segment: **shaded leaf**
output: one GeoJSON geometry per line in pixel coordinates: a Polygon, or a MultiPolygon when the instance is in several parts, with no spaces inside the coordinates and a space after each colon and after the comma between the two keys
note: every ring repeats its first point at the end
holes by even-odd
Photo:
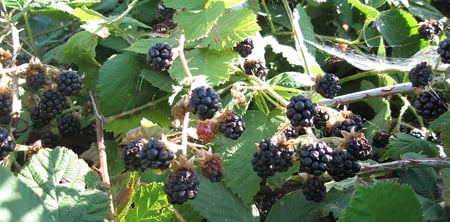
{"type": "Polygon", "coordinates": [[[142,39],[133,43],[127,48],[125,50],[141,54],[147,54],[149,48],[159,43],[169,44],[172,48],[173,49],[177,47],[178,47],[178,41],[172,38],[151,38],[147,39],[142,39]]]}
{"type": "Polygon", "coordinates": [[[391,137],[389,142],[388,149],[389,154],[390,152],[390,157],[396,160],[400,159],[400,155],[406,153],[411,152],[420,153],[425,155],[429,157],[435,157],[439,155],[439,148],[434,143],[414,137],[408,134],[402,133],[397,133],[395,137],[391,137]]]}
{"type": "Polygon", "coordinates": [[[142,77],[153,86],[167,92],[172,92],[173,90],[172,86],[177,85],[177,83],[170,78],[167,74],[168,73],[163,73],[153,70],[148,69],[144,69],[141,73],[142,77]]]}
{"type": "Polygon", "coordinates": [[[307,201],[303,195],[302,190],[298,190],[288,194],[284,196],[273,205],[266,218],[265,222],[274,222],[278,221],[289,222],[299,221],[310,222],[308,221],[315,222],[320,218],[320,213],[318,209],[319,204],[315,202],[307,201]]]}
{"type": "Polygon", "coordinates": [[[441,200],[439,199],[432,199],[426,198],[420,195],[417,195],[418,199],[422,205],[424,217],[425,221],[448,221],[449,218],[450,220],[450,211],[441,205],[441,200]]]}
{"type": "Polygon", "coordinates": [[[195,1],[177,0],[164,0],[164,6],[169,8],[182,9],[186,9],[190,10],[197,9],[201,9],[203,6],[203,2],[201,1],[195,1]]]}

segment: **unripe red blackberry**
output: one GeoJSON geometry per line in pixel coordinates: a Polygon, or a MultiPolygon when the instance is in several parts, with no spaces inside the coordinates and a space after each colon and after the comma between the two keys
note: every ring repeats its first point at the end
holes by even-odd
{"type": "Polygon", "coordinates": [[[316,88],[317,93],[318,93],[325,98],[334,98],[338,93],[341,87],[338,83],[339,79],[336,75],[331,73],[327,73],[322,77],[317,80],[315,90],[316,88]]]}
{"type": "Polygon", "coordinates": [[[439,43],[439,48],[438,46],[437,52],[440,56],[441,57],[441,61],[446,64],[450,64],[450,36],[446,39],[444,40],[439,43]]]}
{"type": "Polygon", "coordinates": [[[311,127],[313,124],[314,118],[316,114],[317,116],[318,111],[317,106],[311,102],[311,100],[301,95],[297,95],[299,96],[295,96],[291,97],[289,104],[287,105],[287,109],[286,114],[291,123],[294,127],[302,126],[303,127],[311,127]]]}
{"type": "Polygon", "coordinates": [[[61,134],[64,135],[79,134],[81,130],[81,122],[79,118],[73,114],[66,114],[59,119],[58,124],[58,129],[61,134]]]}
{"type": "Polygon", "coordinates": [[[198,139],[204,142],[204,143],[208,143],[214,140],[216,136],[218,129],[217,123],[213,122],[215,121],[207,120],[203,120],[205,121],[199,121],[197,128],[197,133],[198,139]]]}
{"type": "Polygon", "coordinates": [[[312,177],[313,178],[309,178],[303,186],[302,189],[303,189],[303,193],[306,199],[307,200],[311,201],[320,202],[324,200],[326,196],[326,188],[324,184],[324,181],[318,178],[312,177]]]}
{"type": "Polygon", "coordinates": [[[218,127],[219,132],[223,133],[224,136],[231,139],[236,140],[239,138],[245,129],[246,128],[245,124],[240,115],[233,111],[229,110],[228,110],[222,114],[219,121],[219,129],[218,127]]]}
{"type": "Polygon", "coordinates": [[[266,68],[262,62],[257,60],[250,60],[246,59],[244,62],[244,69],[246,74],[253,75],[257,76],[258,78],[262,78],[266,76],[267,72],[266,68]]]}
{"type": "Polygon", "coordinates": [[[0,88],[0,117],[4,117],[9,116],[12,111],[12,95],[10,90],[8,89],[6,89],[0,88]]]}
{"type": "Polygon", "coordinates": [[[168,180],[164,185],[164,191],[167,196],[168,202],[172,204],[182,204],[190,199],[195,199],[196,196],[199,190],[199,186],[200,182],[195,171],[191,169],[185,168],[179,168],[170,174],[168,180]]]}
{"type": "Polygon", "coordinates": [[[12,138],[9,134],[8,130],[2,127],[0,127],[0,161],[2,161],[7,155],[13,151],[16,145],[12,138]]]}
{"type": "Polygon", "coordinates": [[[239,52],[240,56],[244,58],[251,54],[254,47],[253,42],[251,38],[247,38],[240,42],[234,47],[235,52],[236,51],[239,52]]]}
{"type": "Polygon", "coordinates": [[[202,174],[212,182],[220,182],[223,178],[224,169],[223,166],[223,162],[220,156],[218,155],[210,155],[206,157],[206,159],[202,162],[201,166],[201,170],[202,174]]]}
{"type": "Polygon", "coordinates": [[[344,144],[347,151],[357,160],[365,160],[369,159],[372,155],[372,147],[368,142],[368,141],[362,133],[358,133],[354,134],[349,134],[349,136],[347,140],[344,144]]]}
{"type": "Polygon", "coordinates": [[[70,70],[66,70],[59,74],[59,75],[56,80],[57,85],[57,89],[62,95],[67,96],[75,95],[79,93],[81,89],[82,85],[81,84],[81,79],[77,72],[75,71],[70,70]]]}
{"type": "Polygon", "coordinates": [[[419,36],[423,39],[430,39],[435,35],[439,34],[443,29],[443,25],[442,22],[432,19],[428,20],[423,21],[425,22],[420,22],[418,32],[419,30],[419,36]]]}
{"type": "Polygon", "coordinates": [[[148,49],[146,60],[148,66],[157,71],[165,71],[169,69],[172,64],[172,56],[173,58],[172,48],[169,44],[158,43],[148,49]]]}
{"type": "Polygon", "coordinates": [[[264,179],[268,177],[273,176],[277,172],[282,172],[287,171],[292,164],[291,160],[295,154],[295,151],[293,147],[275,143],[271,138],[267,138],[262,140],[259,144],[259,149],[256,153],[255,151],[252,161],[253,170],[257,173],[258,176],[264,179]]]}
{"type": "Polygon", "coordinates": [[[328,169],[328,165],[333,157],[334,149],[330,147],[324,142],[317,142],[319,143],[304,144],[300,152],[300,171],[305,172],[317,176],[319,176],[328,169]]]}
{"type": "Polygon", "coordinates": [[[412,84],[413,87],[419,87],[423,88],[428,85],[431,80],[432,75],[432,71],[431,66],[427,66],[427,62],[423,62],[419,64],[418,64],[413,68],[409,71],[409,80],[412,84]]]}
{"type": "Polygon", "coordinates": [[[327,171],[330,176],[332,176],[335,181],[339,181],[343,180],[347,178],[353,177],[357,174],[356,173],[360,171],[361,167],[354,157],[347,151],[345,150],[339,150],[341,151],[336,151],[333,156],[333,160],[329,163],[329,167],[327,171]]]}
{"type": "Polygon", "coordinates": [[[419,95],[418,96],[415,101],[414,104],[417,114],[421,116],[425,121],[431,121],[439,117],[439,116],[447,111],[447,106],[446,99],[443,94],[442,92],[435,90],[431,91],[428,91],[424,92],[419,95]]]}
{"type": "Polygon", "coordinates": [[[211,119],[219,109],[221,104],[221,100],[218,94],[213,90],[215,89],[208,87],[202,86],[196,88],[192,90],[191,96],[189,104],[189,108],[192,113],[198,115],[199,120],[211,119]]]}

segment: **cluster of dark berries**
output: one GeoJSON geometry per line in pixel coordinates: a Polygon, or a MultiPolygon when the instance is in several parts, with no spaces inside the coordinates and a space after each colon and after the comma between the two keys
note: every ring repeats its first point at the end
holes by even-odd
{"type": "Polygon", "coordinates": [[[219,129],[218,127],[219,132],[223,133],[224,136],[231,139],[236,140],[239,138],[245,129],[246,128],[245,124],[240,115],[233,111],[229,110],[228,110],[222,114],[219,121],[219,129]]]}
{"type": "Polygon", "coordinates": [[[9,116],[9,115],[12,111],[12,95],[10,91],[8,90],[0,90],[0,117],[2,117],[9,116]]]}
{"type": "Polygon", "coordinates": [[[202,175],[203,175],[207,178],[212,182],[219,182],[223,179],[223,175],[224,171],[223,164],[221,157],[218,155],[213,155],[206,157],[205,161],[202,163],[201,168],[202,175]]]}
{"type": "Polygon", "coordinates": [[[273,176],[277,172],[282,172],[287,171],[292,164],[291,160],[294,154],[295,156],[295,151],[293,147],[275,143],[271,138],[267,138],[262,140],[259,144],[259,149],[256,153],[255,151],[252,161],[253,170],[257,173],[258,176],[264,179],[268,177],[273,176]]]}
{"type": "Polygon", "coordinates": [[[336,181],[340,181],[345,179],[348,178],[353,177],[357,174],[356,173],[360,171],[361,167],[355,158],[346,150],[335,151],[332,161],[329,163],[329,167],[327,171],[330,176],[336,181]]]}
{"type": "Polygon", "coordinates": [[[316,89],[317,93],[318,93],[325,98],[334,98],[338,93],[341,87],[338,83],[339,79],[336,75],[331,73],[327,73],[326,75],[318,79],[316,83],[316,89]]]}
{"type": "Polygon", "coordinates": [[[390,134],[389,134],[385,132],[381,132],[381,131],[375,134],[372,141],[372,145],[375,147],[381,148],[386,147],[389,143],[390,134]]]}
{"type": "Polygon", "coordinates": [[[58,128],[59,132],[63,135],[67,135],[76,134],[80,133],[81,129],[81,124],[80,120],[76,115],[72,114],[66,114],[59,119],[58,124],[58,128]]]}
{"type": "Polygon", "coordinates": [[[139,170],[143,171],[148,168],[154,169],[158,169],[163,170],[169,167],[171,161],[174,157],[173,153],[165,147],[163,143],[158,140],[154,140],[146,141],[142,139],[136,139],[127,144],[123,150],[122,157],[127,169],[134,170],[139,170]]]}
{"type": "Polygon", "coordinates": [[[315,177],[310,177],[303,185],[302,190],[304,195],[306,199],[311,201],[320,202],[326,197],[326,188],[324,184],[324,181],[320,179],[315,177]]]}
{"type": "Polygon", "coordinates": [[[182,204],[190,199],[194,199],[198,193],[199,187],[200,182],[195,171],[190,169],[185,168],[181,168],[176,170],[172,173],[169,176],[167,183],[164,184],[164,191],[167,196],[168,202],[172,204],[182,204]]]}
{"type": "Polygon", "coordinates": [[[0,161],[2,160],[10,153],[14,150],[16,144],[14,142],[9,134],[8,130],[2,127],[0,127],[0,161]]]}
{"type": "Polygon", "coordinates": [[[300,152],[300,169],[302,172],[306,172],[315,176],[320,176],[324,172],[328,170],[328,164],[332,161],[333,157],[334,149],[330,147],[324,142],[317,142],[319,143],[304,144],[300,152]]]}
{"type": "Polygon", "coordinates": [[[311,102],[311,100],[301,95],[297,95],[299,96],[295,96],[291,97],[289,104],[287,106],[287,110],[286,114],[291,123],[294,127],[309,127],[313,126],[315,116],[317,115],[318,111],[318,109],[316,105],[311,102]]]}
{"type": "Polygon", "coordinates": [[[61,93],[62,95],[69,96],[75,95],[79,93],[81,89],[81,79],[77,72],[72,70],[68,70],[61,73],[60,73],[56,80],[57,87],[57,91],[61,93]]]}
{"type": "Polygon", "coordinates": [[[45,84],[46,78],[45,74],[42,72],[31,72],[33,73],[29,73],[26,78],[26,85],[33,90],[37,90],[39,89],[45,84]]]}
{"type": "Polygon", "coordinates": [[[413,87],[419,87],[423,88],[423,87],[427,86],[431,79],[432,75],[432,68],[425,62],[421,62],[423,63],[418,64],[413,68],[409,71],[409,80],[412,84],[413,87]]]}
{"type": "Polygon", "coordinates": [[[450,37],[446,37],[448,38],[440,42],[438,47],[437,52],[440,56],[441,57],[441,61],[446,64],[450,64],[450,37]]]}
{"type": "Polygon", "coordinates": [[[244,69],[246,74],[253,75],[257,76],[258,78],[262,78],[266,76],[267,72],[266,68],[262,62],[257,60],[247,60],[247,58],[244,62],[244,69]]]}
{"type": "Polygon", "coordinates": [[[60,93],[54,90],[45,90],[40,96],[40,100],[37,106],[32,109],[31,114],[31,118],[33,123],[35,127],[39,128],[44,126],[52,120],[53,118],[62,113],[62,112],[66,106],[66,98],[60,93]]]}
{"type": "Polygon", "coordinates": [[[253,42],[251,38],[247,38],[237,44],[234,48],[234,50],[238,52],[240,55],[240,56],[244,58],[251,54],[254,47],[253,42]]]}
{"type": "Polygon", "coordinates": [[[417,97],[414,103],[415,108],[418,114],[426,121],[431,121],[439,117],[439,116],[447,111],[447,103],[445,98],[442,92],[435,90],[431,90],[433,91],[428,91],[424,92],[417,96],[417,97]]]}
{"type": "Polygon", "coordinates": [[[219,109],[221,105],[221,100],[218,94],[213,90],[215,89],[208,87],[202,86],[192,90],[189,106],[191,112],[197,115],[200,120],[211,119],[219,109]]]}
{"type": "Polygon", "coordinates": [[[443,25],[442,22],[432,19],[428,20],[423,21],[425,22],[420,22],[418,32],[419,30],[419,36],[423,39],[430,39],[435,35],[439,34],[443,29],[443,25]]]}
{"type": "Polygon", "coordinates": [[[369,143],[368,141],[362,133],[358,133],[353,136],[350,137],[349,141],[347,141],[346,149],[350,155],[351,154],[356,160],[366,160],[370,158],[372,154],[372,147],[369,143]]]}
{"type": "Polygon", "coordinates": [[[158,43],[153,46],[149,48],[147,54],[146,59],[148,67],[149,66],[153,69],[157,71],[165,71],[169,69],[172,64],[172,56],[173,58],[172,48],[169,44],[158,43]]]}

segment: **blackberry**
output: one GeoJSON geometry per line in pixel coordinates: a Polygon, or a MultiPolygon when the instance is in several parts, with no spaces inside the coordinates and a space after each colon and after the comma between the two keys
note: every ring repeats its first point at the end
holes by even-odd
{"type": "Polygon", "coordinates": [[[266,76],[267,73],[266,68],[262,62],[261,61],[253,60],[248,60],[246,59],[243,66],[246,74],[253,75],[257,76],[258,78],[262,78],[266,76]]]}
{"type": "Polygon", "coordinates": [[[164,5],[160,4],[159,6],[158,4],[157,15],[157,21],[164,22],[162,21],[173,20],[174,14],[176,13],[176,9],[170,8],[165,7],[164,5]]]}
{"type": "Polygon", "coordinates": [[[331,147],[327,146],[326,142],[320,142],[318,143],[306,144],[302,146],[302,149],[300,155],[300,165],[301,171],[306,172],[313,175],[318,176],[320,175],[328,169],[328,165],[332,159],[334,151],[331,147]]]}
{"type": "Polygon", "coordinates": [[[295,127],[294,127],[291,125],[287,127],[283,132],[283,133],[285,136],[287,140],[292,139],[296,139],[298,137],[295,127]]]}
{"type": "Polygon", "coordinates": [[[7,155],[13,151],[16,145],[9,134],[8,130],[2,127],[0,127],[0,161],[2,161],[7,155]]]}
{"type": "Polygon", "coordinates": [[[447,105],[446,100],[442,92],[440,91],[435,90],[433,91],[427,91],[420,94],[416,99],[414,105],[416,109],[418,115],[419,115],[426,121],[431,121],[435,119],[447,111],[447,105]]]}
{"type": "Polygon", "coordinates": [[[313,125],[313,121],[315,116],[318,112],[317,106],[311,102],[311,100],[301,95],[297,95],[299,96],[295,96],[291,97],[290,102],[287,106],[287,109],[286,114],[291,123],[294,127],[302,126],[303,127],[310,127],[313,125]]]}
{"type": "Polygon", "coordinates": [[[218,130],[226,137],[235,140],[237,140],[241,135],[245,129],[246,128],[245,124],[242,119],[241,116],[233,111],[228,111],[224,112],[220,118],[220,124],[218,130]]]}
{"type": "Polygon", "coordinates": [[[440,56],[441,57],[441,61],[446,64],[450,64],[450,37],[447,37],[447,39],[439,43],[439,48],[438,46],[437,52],[440,56]]]}
{"type": "Polygon", "coordinates": [[[10,91],[8,90],[4,90],[0,91],[0,116],[2,117],[9,116],[9,115],[12,111],[12,95],[10,91]]]}
{"type": "Polygon", "coordinates": [[[245,58],[246,57],[252,53],[252,49],[254,48],[253,42],[251,38],[247,38],[237,44],[233,49],[239,53],[241,57],[245,58]]]}
{"type": "Polygon", "coordinates": [[[45,90],[40,96],[39,109],[39,116],[51,119],[55,117],[63,111],[66,106],[65,101],[65,97],[60,93],[56,91],[52,90],[45,90]]]}
{"type": "Polygon", "coordinates": [[[53,119],[49,117],[49,116],[42,112],[41,111],[38,107],[34,107],[31,111],[30,116],[33,123],[33,127],[36,128],[41,128],[48,124],[53,119]]]}
{"type": "Polygon", "coordinates": [[[81,79],[79,75],[78,75],[76,71],[69,70],[65,71],[64,71],[60,74],[59,75],[56,80],[57,86],[57,91],[61,93],[63,95],[68,96],[75,95],[79,93],[81,89],[81,79]]]}
{"type": "Polygon", "coordinates": [[[158,23],[154,25],[153,26],[152,28],[153,32],[160,34],[168,34],[170,33],[170,29],[167,24],[163,23],[158,23]]]}
{"type": "Polygon", "coordinates": [[[389,143],[390,134],[383,132],[377,132],[374,136],[373,138],[372,145],[375,147],[381,148],[386,147],[389,143]]]}
{"type": "Polygon", "coordinates": [[[432,19],[428,20],[423,21],[425,22],[420,22],[418,32],[419,30],[419,36],[423,39],[430,39],[435,35],[439,34],[443,29],[443,25],[442,22],[432,19]]]}
{"type": "Polygon", "coordinates": [[[66,114],[59,119],[58,125],[58,129],[60,133],[64,135],[79,134],[81,130],[81,124],[80,119],[73,114],[66,114]]]}
{"type": "Polygon", "coordinates": [[[145,167],[145,168],[158,169],[163,170],[168,168],[170,164],[174,157],[174,156],[173,152],[172,152],[165,147],[165,145],[158,140],[153,139],[144,144],[144,146],[141,152],[141,165],[145,167]]]}
{"type": "Polygon", "coordinates": [[[46,78],[45,74],[41,72],[34,72],[26,76],[26,85],[33,90],[37,90],[39,89],[45,84],[46,78]]]}
{"type": "Polygon", "coordinates": [[[259,151],[255,152],[252,161],[253,170],[257,173],[258,176],[264,179],[268,177],[273,176],[277,172],[282,172],[287,171],[292,164],[291,160],[295,152],[294,148],[282,145],[277,144],[269,138],[267,138],[262,140],[259,144],[259,151]]]}
{"type": "Polygon", "coordinates": [[[146,57],[147,65],[153,69],[157,71],[161,71],[162,72],[167,70],[171,67],[172,63],[172,56],[173,58],[172,48],[169,44],[158,43],[148,49],[147,55],[146,57]]]}
{"type": "Polygon", "coordinates": [[[59,139],[58,135],[48,131],[45,131],[41,137],[41,143],[43,147],[52,148],[56,147],[58,145],[58,141],[59,139]]]}
{"type": "Polygon", "coordinates": [[[23,65],[21,64],[29,63],[31,58],[31,56],[29,54],[23,53],[22,52],[17,55],[15,65],[18,66],[23,65]]]}
{"type": "MultiPolygon", "coordinates": [[[[337,122],[334,127],[334,130],[333,135],[340,137],[343,137],[341,131],[352,132],[358,132],[362,131],[362,122],[358,121],[358,116],[356,119],[357,121],[354,119],[347,118],[341,122],[337,122]]],[[[361,117],[358,114],[359,118],[361,117]]]]}
{"type": "Polygon", "coordinates": [[[314,178],[309,178],[302,187],[304,196],[305,196],[306,200],[318,202],[321,202],[326,196],[326,188],[324,184],[324,181],[318,178],[312,177],[314,178]]]}
{"type": "Polygon", "coordinates": [[[318,79],[317,83],[316,84],[316,89],[317,93],[318,93],[325,98],[334,98],[338,93],[341,87],[338,83],[339,79],[336,75],[331,73],[327,73],[326,75],[318,79]]]}
{"type": "Polygon", "coordinates": [[[423,87],[427,86],[431,79],[432,75],[432,68],[425,62],[421,62],[423,63],[418,64],[413,68],[409,71],[409,80],[412,84],[413,87],[419,87],[423,88],[423,87]]]}
{"type": "Polygon", "coordinates": [[[370,158],[372,154],[372,146],[369,144],[367,139],[363,136],[356,136],[358,137],[354,137],[349,140],[346,146],[346,150],[357,160],[366,160],[370,158]]]}
{"type": "Polygon", "coordinates": [[[215,89],[208,87],[202,86],[192,90],[191,97],[189,103],[189,108],[192,113],[197,114],[200,120],[211,119],[215,114],[218,110],[221,104],[221,100],[218,94],[213,90],[215,89]]]}
{"type": "Polygon", "coordinates": [[[195,171],[190,169],[184,168],[180,168],[170,174],[167,183],[164,184],[164,191],[167,196],[168,202],[172,204],[182,204],[189,199],[194,199],[198,193],[199,187],[200,182],[195,171]]]}
{"type": "Polygon", "coordinates": [[[218,129],[218,123],[217,123],[214,121],[208,120],[204,120],[206,121],[199,121],[197,128],[197,135],[198,139],[204,142],[204,143],[208,143],[214,140],[216,136],[218,129]]]}
{"type": "Polygon", "coordinates": [[[207,178],[212,182],[220,182],[223,178],[224,169],[222,160],[219,155],[212,155],[208,157],[207,157],[205,161],[202,163],[201,168],[202,175],[203,175],[207,178]]]}
{"type": "Polygon", "coordinates": [[[344,150],[340,150],[340,151],[335,152],[333,156],[333,159],[329,164],[328,174],[333,177],[334,181],[339,181],[343,180],[347,178],[353,177],[361,170],[361,166],[357,162],[355,159],[348,151],[344,150]]]}
{"type": "Polygon", "coordinates": [[[146,141],[142,139],[135,139],[126,145],[123,150],[122,155],[122,159],[125,165],[125,168],[131,170],[140,170],[144,171],[146,168],[146,166],[142,164],[142,152],[144,145],[146,141]]]}
{"type": "Polygon", "coordinates": [[[323,110],[319,109],[316,115],[315,114],[314,123],[314,127],[317,129],[324,129],[327,125],[328,119],[329,121],[329,116],[327,112],[323,110]]]}
{"type": "Polygon", "coordinates": [[[79,68],[75,63],[71,63],[69,64],[64,64],[62,69],[64,70],[68,70],[77,71],[79,70],[79,68]]]}

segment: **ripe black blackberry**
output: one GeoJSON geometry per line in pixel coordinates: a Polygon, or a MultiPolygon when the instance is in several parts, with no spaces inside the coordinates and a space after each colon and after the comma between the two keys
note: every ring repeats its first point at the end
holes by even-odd
{"type": "Polygon", "coordinates": [[[170,8],[168,8],[161,4],[158,5],[157,14],[157,21],[162,22],[169,20],[173,20],[174,14],[176,13],[176,9],[170,8]]]}
{"type": "Polygon", "coordinates": [[[220,182],[223,178],[224,169],[223,166],[223,162],[220,156],[218,155],[210,155],[202,162],[201,166],[201,170],[202,174],[212,182],[220,182]]]}
{"type": "Polygon", "coordinates": [[[79,75],[78,75],[76,71],[68,70],[61,73],[60,73],[56,80],[57,86],[57,91],[61,93],[63,95],[68,96],[75,95],[79,93],[81,89],[81,79],[79,75]]]}
{"type": "Polygon", "coordinates": [[[0,89],[0,117],[10,116],[9,115],[12,110],[12,95],[10,90],[6,89],[0,89]]]}
{"type": "Polygon", "coordinates": [[[267,73],[267,69],[266,68],[262,62],[257,60],[247,60],[247,58],[244,62],[244,69],[246,74],[258,76],[256,77],[261,78],[265,77],[267,73]]]}
{"type": "Polygon", "coordinates": [[[48,131],[45,131],[41,137],[41,143],[43,147],[52,148],[56,147],[58,144],[59,137],[58,135],[48,131]]]}
{"type": "Polygon", "coordinates": [[[253,42],[251,38],[247,38],[243,40],[244,41],[238,43],[233,49],[238,52],[239,52],[240,56],[244,58],[251,54],[254,47],[253,42]]]}
{"type": "Polygon", "coordinates": [[[283,132],[283,133],[285,136],[287,140],[291,139],[295,139],[299,136],[298,135],[296,131],[295,127],[294,127],[291,125],[289,125],[283,132]]]}
{"type": "Polygon", "coordinates": [[[450,64],[450,37],[446,37],[448,38],[444,40],[439,43],[439,48],[438,46],[437,52],[440,56],[441,57],[441,61],[446,64],[450,64]]]}
{"type": "Polygon", "coordinates": [[[305,196],[306,200],[318,202],[321,202],[326,196],[326,188],[324,184],[324,181],[318,178],[313,177],[308,179],[302,187],[304,196],[305,196]]]}
{"type": "Polygon", "coordinates": [[[423,88],[428,85],[431,80],[432,74],[432,68],[425,62],[421,62],[423,63],[418,64],[413,68],[409,71],[409,80],[412,84],[413,87],[419,87],[423,88]]]}
{"type": "Polygon", "coordinates": [[[375,134],[373,138],[372,145],[375,147],[381,148],[386,147],[389,143],[390,134],[386,133],[387,132],[382,132],[380,131],[375,134]]]}
{"type": "Polygon", "coordinates": [[[316,115],[315,114],[314,123],[314,127],[317,129],[324,129],[326,126],[329,119],[329,117],[328,113],[324,110],[318,109],[318,111],[316,115]]]}
{"type": "Polygon", "coordinates": [[[124,163],[127,170],[132,170],[136,171],[139,170],[144,171],[146,168],[146,166],[142,164],[142,152],[144,145],[146,141],[142,139],[135,139],[127,144],[124,148],[122,154],[122,159],[124,163]]]}
{"type": "Polygon", "coordinates": [[[33,90],[37,90],[39,89],[45,84],[46,78],[45,74],[41,72],[34,72],[26,76],[26,85],[33,90]]]}
{"type": "Polygon", "coordinates": [[[9,134],[8,130],[2,127],[0,127],[0,161],[2,161],[7,155],[13,151],[16,145],[12,138],[9,134]]]}
{"type": "Polygon", "coordinates": [[[425,22],[420,22],[418,32],[419,30],[419,36],[423,39],[432,39],[433,36],[438,34],[443,30],[443,26],[442,22],[432,19],[428,20],[423,21],[425,22]]]}
{"type": "Polygon", "coordinates": [[[346,145],[346,150],[357,160],[366,160],[370,158],[372,154],[372,147],[368,142],[368,141],[363,134],[361,134],[357,136],[352,136],[349,140],[346,145]]]}
{"type": "Polygon", "coordinates": [[[145,167],[145,168],[158,169],[163,170],[168,168],[170,164],[174,157],[174,156],[173,152],[172,152],[165,147],[165,145],[158,140],[153,139],[144,144],[144,145],[141,151],[141,165],[145,167]]]}
{"type": "Polygon", "coordinates": [[[78,71],[79,69],[78,65],[75,64],[75,63],[72,63],[68,64],[64,64],[62,68],[63,70],[67,70],[78,71]]]}
{"type": "Polygon", "coordinates": [[[73,114],[66,114],[60,118],[58,122],[58,129],[61,134],[64,135],[79,134],[81,130],[81,123],[79,118],[73,114]]]}
{"type": "Polygon", "coordinates": [[[255,152],[252,161],[253,170],[257,173],[258,176],[264,179],[268,177],[273,176],[277,172],[282,172],[287,171],[292,164],[291,160],[295,152],[294,148],[286,146],[282,144],[277,144],[269,138],[267,138],[262,140],[259,144],[259,151],[255,152]]]}
{"type": "Polygon", "coordinates": [[[190,111],[198,116],[200,120],[211,119],[219,109],[221,104],[221,100],[218,94],[217,95],[214,89],[209,87],[202,86],[192,90],[191,97],[189,103],[189,107],[190,111]]]}
{"type": "Polygon", "coordinates": [[[358,132],[362,131],[362,119],[360,122],[359,120],[360,116],[358,115],[359,117],[356,117],[355,119],[351,118],[347,118],[340,122],[337,122],[334,127],[333,135],[339,137],[343,137],[341,131],[352,132],[358,132]]]}
{"type": "Polygon", "coordinates": [[[47,118],[51,119],[55,117],[63,111],[66,106],[66,98],[60,93],[56,91],[50,89],[43,92],[40,96],[40,101],[38,106],[40,110],[39,111],[39,115],[43,118],[47,118]]]}
{"type": "Polygon", "coordinates": [[[325,98],[334,98],[338,93],[341,87],[338,83],[339,79],[336,75],[331,73],[327,73],[326,75],[322,77],[317,80],[315,90],[316,88],[317,93],[318,93],[325,98]]]}
{"type": "Polygon", "coordinates": [[[219,121],[219,129],[218,127],[219,132],[223,133],[224,136],[231,139],[236,140],[241,136],[246,127],[240,115],[233,111],[229,110],[228,110],[222,114],[219,121]]]}
{"type": "Polygon", "coordinates": [[[176,170],[170,174],[168,180],[164,185],[164,191],[167,196],[168,202],[172,204],[182,204],[190,199],[195,199],[196,196],[199,190],[199,186],[200,182],[195,171],[190,169],[185,168],[181,168],[176,170]]]}
{"type": "Polygon", "coordinates": [[[172,56],[173,58],[172,48],[169,44],[158,43],[148,49],[147,55],[146,57],[147,65],[153,69],[157,71],[161,71],[162,72],[168,70],[172,64],[172,56]]]}
{"type": "Polygon", "coordinates": [[[446,99],[441,91],[434,90],[432,91],[427,91],[420,94],[416,99],[414,105],[418,114],[426,121],[431,121],[439,117],[439,116],[447,111],[447,106],[446,99]]]}
{"type": "Polygon", "coordinates": [[[33,123],[33,127],[36,128],[41,128],[47,125],[53,119],[51,118],[40,110],[39,107],[35,107],[31,110],[30,114],[31,120],[33,123]]]}
{"type": "Polygon", "coordinates": [[[316,114],[317,116],[318,111],[317,106],[311,102],[311,100],[301,95],[297,95],[299,96],[295,96],[291,97],[290,102],[287,106],[287,109],[286,114],[291,123],[294,127],[302,126],[303,127],[311,127],[313,124],[314,118],[316,114]]]}
{"type": "Polygon", "coordinates": [[[333,156],[333,160],[329,163],[329,168],[327,171],[330,176],[332,176],[335,181],[339,181],[343,180],[347,178],[353,177],[357,174],[356,173],[360,171],[361,167],[354,157],[347,151],[345,150],[339,150],[341,151],[336,151],[333,156]]]}
{"type": "Polygon", "coordinates": [[[304,144],[301,151],[300,156],[300,169],[302,172],[306,172],[313,175],[318,176],[320,175],[328,169],[328,165],[333,157],[334,149],[330,147],[324,142],[320,142],[318,143],[304,144]]]}

